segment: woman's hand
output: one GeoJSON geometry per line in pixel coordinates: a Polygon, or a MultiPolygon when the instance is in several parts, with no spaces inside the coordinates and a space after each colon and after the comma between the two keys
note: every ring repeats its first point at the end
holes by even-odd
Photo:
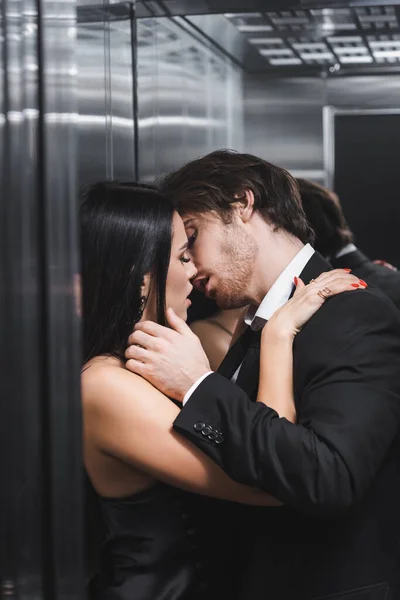
{"type": "Polygon", "coordinates": [[[374,260],[373,262],[376,264],[378,264],[387,268],[391,270],[397,271],[398,270],[397,267],[394,266],[388,262],[383,260],[374,260]]]}
{"type": "Polygon", "coordinates": [[[297,422],[293,391],[293,339],[303,326],[324,303],[327,298],[345,291],[353,291],[367,287],[365,282],[349,274],[344,270],[334,270],[323,274],[306,286],[300,279],[295,278],[296,291],[291,299],[273,315],[263,329],[261,340],[260,357],[260,377],[257,401],[265,404],[276,411],[281,418],[285,418],[293,423],[297,422]]]}
{"type": "Polygon", "coordinates": [[[291,299],[283,306],[275,312],[264,328],[262,338],[267,337],[271,340],[279,338],[289,338],[293,339],[305,324],[325,302],[329,298],[337,294],[344,292],[348,292],[365,289],[367,287],[367,283],[350,274],[345,270],[337,269],[328,272],[322,273],[317,279],[313,280],[306,286],[300,278],[295,278],[296,291],[291,299]]]}

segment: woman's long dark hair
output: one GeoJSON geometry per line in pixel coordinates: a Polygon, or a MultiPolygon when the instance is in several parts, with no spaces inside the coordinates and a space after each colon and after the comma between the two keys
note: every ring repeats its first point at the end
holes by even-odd
{"type": "Polygon", "coordinates": [[[155,188],[141,184],[106,181],[96,183],[85,190],[80,207],[84,338],[84,362],[98,355],[110,355],[123,358],[128,338],[140,316],[141,304],[141,289],[145,275],[151,273],[151,284],[155,286],[157,302],[157,321],[165,325],[165,302],[166,282],[170,258],[172,233],[173,205],[155,188]]]}

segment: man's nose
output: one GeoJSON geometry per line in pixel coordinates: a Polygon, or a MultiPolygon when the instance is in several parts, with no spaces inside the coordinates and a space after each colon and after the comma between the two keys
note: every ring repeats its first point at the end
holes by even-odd
{"type": "Polygon", "coordinates": [[[198,271],[193,262],[193,261],[189,264],[191,264],[191,269],[189,275],[189,279],[192,283],[198,272],[198,271]]]}

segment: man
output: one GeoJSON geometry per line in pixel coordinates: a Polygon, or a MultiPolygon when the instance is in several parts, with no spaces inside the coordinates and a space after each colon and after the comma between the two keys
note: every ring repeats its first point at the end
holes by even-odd
{"type": "MultiPolygon", "coordinates": [[[[225,309],[251,305],[246,320],[249,328],[228,353],[218,373],[209,373],[196,337],[182,321],[169,318],[176,332],[151,323],[138,324],[142,349],[132,345],[127,349],[127,367],[148,379],[168,395],[184,403],[173,428],[209,455],[234,479],[266,490],[283,502],[283,507],[267,509],[238,507],[228,514],[235,543],[231,577],[240,575],[236,597],[242,600],[303,600],[327,598],[353,600],[400,600],[400,313],[379,290],[363,290],[330,298],[297,335],[294,342],[293,378],[298,424],[290,423],[268,407],[255,402],[258,384],[260,328],[291,295],[294,277],[300,276],[306,284],[331,267],[309,244],[312,234],[301,207],[297,183],[287,172],[251,155],[220,151],[188,164],[165,179],[164,190],[173,198],[184,221],[198,273],[193,283],[225,309]]],[[[210,548],[221,547],[220,532],[211,526],[209,533],[210,548]]],[[[137,344],[136,332],[131,335],[130,344],[137,344]]]]}
{"type": "Polygon", "coordinates": [[[394,269],[372,261],[353,244],[353,235],[346,222],[338,196],[329,190],[318,184],[304,179],[298,179],[302,204],[307,218],[316,235],[315,248],[336,268],[350,267],[355,275],[380,288],[400,309],[400,272],[394,269]]]}

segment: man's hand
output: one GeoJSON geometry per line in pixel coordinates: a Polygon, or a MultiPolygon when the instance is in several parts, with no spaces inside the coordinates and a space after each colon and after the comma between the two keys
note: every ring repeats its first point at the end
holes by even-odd
{"type": "Polygon", "coordinates": [[[125,355],[127,359],[126,367],[133,372],[143,377],[166,395],[181,402],[189,389],[201,376],[211,370],[210,365],[199,340],[182,319],[177,316],[172,309],[168,309],[166,314],[170,329],[149,321],[138,323],[129,338],[125,355]]]}

